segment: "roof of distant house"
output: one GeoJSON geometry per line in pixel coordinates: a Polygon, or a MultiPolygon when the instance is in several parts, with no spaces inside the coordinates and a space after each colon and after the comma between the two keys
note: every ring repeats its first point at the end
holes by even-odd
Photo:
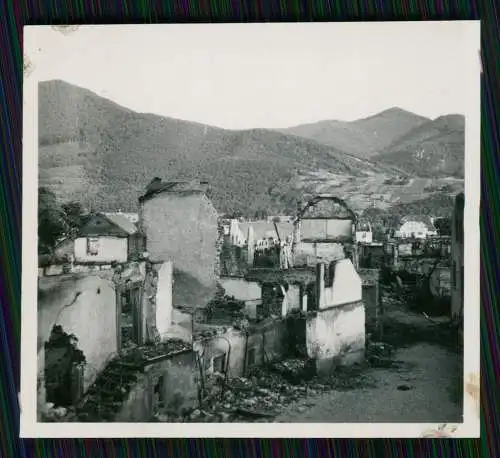
{"type": "Polygon", "coordinates": [[[203,194],[207,192],[208,182],[200,181],[191,180],[193,181],[184,180],[164,181],[156,176],[148,185],[147,184],[145,194],[139,197],[139,201],[145,200],[157,195],[167,192],[173,193],[194,194],[203,194]]]}
{"type": "Polygon", "coordinates": [[[435,230],[435,227],[430,216],[426,215],[408,215],[403,217],[402,217],[400,221],[399,227],[408,222],[420,222],[426,225],[427,229],[430,230],[435,230]]]}
{"type": "Polygon", "coordinates": [[[127,213],[119,210],[115,212],[101,212],[107,216],[110,215],[120,215],[124,217],[133,223],[137,222],[139,219],[139,215],[136,213],[127,213]]]}
{"type": "MultiPolygon", "coordinates": [[[[252,226],[254,233],[254,240],[259,240],[270,237],[277,238],[275,227],[273,222],[263,221],[257,221],[253,222],[238,223],[242,231],[245,237],[247,236],[249,227],[252,226]]],[[[279,222],[281,223],[276,223],[279,233],[280,239],[283,240],[288,236],[292,235],[294,227],[293,223],[279,222]]]]}
{"type": "Polygon", "coordinates": [[[114,224],[122,229],[130,235],[131,235],[137,232],[137,226],[132,222],[124,215],[116,213],[112,214],[105,214],[106,218],[114,224]]]}
{"type": "Polygon", "coordinates": [[[93,233],[97,235],[106,235],[104,234],[109,231],[109,235],[113,235],[126,236],[135,234],[138,230],[137,226],[126,217],[124,215],[114,214],[97,213],[86,215],[83,219],[80,231],[81,234],[93,233]],[[107,220],[112,226],[100,225],[102,228],[91,228],[89,232],[88,225],[90,221],[95,218],[107,220]]]}

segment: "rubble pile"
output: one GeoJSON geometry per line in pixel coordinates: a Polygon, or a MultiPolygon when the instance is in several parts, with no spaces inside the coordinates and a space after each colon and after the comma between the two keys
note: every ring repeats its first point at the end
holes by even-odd
{"type": "Polygon", "coordinates": [[[270,365],[270,370],[279,374],[286,380],[292,383],[297,383],[303,380],[309,380],[313,378],[315,374],[315,366],[313,360],[301,358],[293,358],[275,362],[270,365]]]}
{"type": "MultiPolygon", "coordinates": [[[[315,381],[292,383],[270,367],[253,368],[248,377],[239,377],[226,380],[219,373],[218,379],[207,384],[208,392],[200,407],[184,415],[177,416],[158,413],[155,417],[155,421],[164,422],[271,422],[288,405],[304,398],[308,395],[315,395],[327,390],[328,386],[315,381]]],[[[285,366],[292,370],[292,362],[285,366]]],[[[297,368],[302,367],[298,363],[297,368]]]]}
{"type": "Polygon", "coordinates": [[[217,388],[215,384],[213,390],[204,401],[201,408],[196,409],[183,419],[169,419],[169,421],[202,422],[253,422],[258,421],[262,422],[271,421],[287,405],[307,395],[307,387],[303,385],[292,385],[278,375],[267,372],[255,373],[250,379],[241,377],[228,380],[227,383],[217,388]]]}
{"type": "Polygon", "coordinates": [[[276,363],[254,368],[249,373],[247,377],[237,377],[226,380],[222,374],[214,374],[207,382],[205,387],[207,393],[199,407],[181,415],[170,415],[163,413],[156,413],[154,420],[158,422],[273,422],[274,418],[290,405],[300,403],[299,409],[306,409],[306,405],[311,402],[314,397],[331,390],[350,390],[373,385],[373,381],[365,373],[366,366],[360,365],[344,368],[339,368],[331,377],[319,379],[311,375],[311,363],[298,359],[291,359],[276,363]],[[289,375],[295,373],[295,378],[289,375]],[[307,379],[303,377],[307,373],[307,379]]]}

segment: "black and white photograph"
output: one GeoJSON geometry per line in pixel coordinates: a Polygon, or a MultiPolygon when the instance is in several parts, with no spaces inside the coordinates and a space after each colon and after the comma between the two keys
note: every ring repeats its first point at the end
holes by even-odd
{"type": "Polygon", "coordinates": [[[21,434],[30,437],[224,437],[240,434],[270,437],[434,437],[479,435],[478,397],[479,377],[479,77],[479,23],[475,21],[441,22],[50,26],[26,27],[24,48],[23,241],[21,434]]]}

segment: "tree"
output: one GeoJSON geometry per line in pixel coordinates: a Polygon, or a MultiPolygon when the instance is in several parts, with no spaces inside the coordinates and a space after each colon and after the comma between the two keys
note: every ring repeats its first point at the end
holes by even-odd
{"type": "Polygon", "coordinates": [[[56,196],[48,188],[39,188],[38,205],[38,249],[39,253],[50,254],[53,250],[57,241],[67,230],[67,224],[63,210],[57,204],[56,196]]]}
{"type": "Polygon", "coordinates": [[[76,201],[73,201],[62,204],[63,216],[67,224],[68,236],[74,236],[78,231],[81,225],[81,221],[83,213],[83,209],[81,204],[76,201]]]}
{"type": "Polygon", "coordinates": [[[55,194],[47,188],[39,187],[38,206],[38,251],[42,254],[52,254],[58,240],[63,236],[72,237],[76,236],[81,224],[81,219],[83,212],[81,204],[75,201],[69,202],[59,205],[55,194]]]}

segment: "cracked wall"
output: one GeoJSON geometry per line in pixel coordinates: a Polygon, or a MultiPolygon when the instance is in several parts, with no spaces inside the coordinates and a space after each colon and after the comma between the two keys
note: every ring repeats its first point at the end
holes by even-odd
{"type": "Polygon", "coordinates": [[[39,279],[38,296],[38,303],[37,370],[40,381],[38,395],[38,408],[44,408],[46,400],[44,375],[45,359],[44,343],[49,339],[53,326],[58,324],[69,334],[74,334],[78,339],[78,348],[82,350],[87,360],[83,381],[83,391],[88,388],[109,360],[117,351],[117,332],[116,295],[109,275],[102,277],[91,275],[72,275],[59,277],[43,278],[39,279]]]}
{"type": "Polygon", "coordinates": [[[85,378],[85,386],[88,387],[110,356],[116,353],[117,349],[116,333],[117,327],[115,307],[116,300],[114,287],[109,279],[96,276],[75,277],[51,279],[44,283],[41,278],[39,284],[38,309],[38,350],[40,351],[44,342],[48,340],[51,331],[54,324],[60,324],[67,333],[75,335],[79,341],[79,346],[86,356],[89,366],[85,378]]]}

